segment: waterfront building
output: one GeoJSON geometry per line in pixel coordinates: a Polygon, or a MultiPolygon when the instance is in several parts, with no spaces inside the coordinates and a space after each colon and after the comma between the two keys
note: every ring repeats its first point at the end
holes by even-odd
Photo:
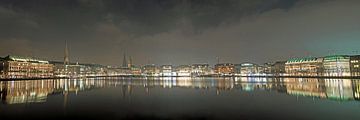
{"type": "Polygon", "coordinates": [[[160,76],[166,76],[170,77],[171,76],[175,76],[175,74],[173,72],[173,66],[171,65],[162,65],[160,69],[161,71],[160,72],[160,76]]]}
{"type": "Polygon", "coordinates": [[[251,76],[259,73],[258,70],[258,65],[257,65],[253,63],[242,63],[241,66],[241,71],[240,71],[242,76],[251,76]]]}
{"type": "Polygon", "coordinates": [[[157,66],[153,64],[148,64],[150,65],[146,65],[142,67],[142,74],[146,76],[159,76],[160,72],[160,70],[157,66]]]}
{"type": "Polygon", "coordinates": [[[224,63],[222,64],[216,64],[214,70],[217,75],[234,75],[235,71],[235,67],[234,64],[228,63],[224,63]]]}
{"type": "Polygon", "coordinates": [[[205,76],[210,75],[212,74],[211,70],[212,70],[209,65],[210,64],[192,64],[191,67],[191,76],[205,76]]]}
{"type": "Polygon", "coordinates": [[[4,62],[2,62],[4,59],[0,57],[0,79],[3,78],[4,78],[4,62]]]}
{"type": "Polygon", "coordinates": [[[236,75],[241,75],[241,64],[234,64],[235,72],[236,75]]]}
{"type": "Polygon", "coordinates": [[[186,76],[187,77],[191,76],[192,67],[189,65],[181,65],[179,66],[178,66],[175,68],[176,76],[180,76],[185,77],[186,76]]]}
{"type": "Polygon", "coordinates": [[[53,77],[53,72],[54,66],[47,61],[43,60],[36,59],[28,57],[15,56],[11,56],[9,55],[1,60],[0,63],[0,69],[2,72],[3,76],[1,77],[10,79],[13,78],[46,78],[53,77]]]}
{"type": "Polygon", "coordinates": [[[271,71],[273,64],[271,63],[264,63],[263,68],[264,69],[263,73],[267,75],[270,75],[272,70],[271,71]]]}
{"type": "Polygon", "coordinates": [[[274,63],[271,67],[271,72],[270,73],[275,76],[280,76],[285,74],[286,73],[285,66],[286,61],[278,61],[274,63]]]}
{"type": "Polygon", "coordinates": [[[346,55],[334,55],[332,56],[328,56],[324,57],[323,66],[324,64],[324,76],[350,76],[350,57],[346,55]]]}
{"type": "Polygon", "coordinates": [[[350,68],[351,76],[360,76],[360,55],[355,55],[357,56],[350,56],[350,68]]]}
{"type": "Polygon", "coordinates": [[[290,59],[285,63],[285,67],[286,75],[293,76],[321,76],[323,71],[323,66],[322,61],[323,63],[323,58],[309,57],[305,58],[294,58],[290,59]]]}

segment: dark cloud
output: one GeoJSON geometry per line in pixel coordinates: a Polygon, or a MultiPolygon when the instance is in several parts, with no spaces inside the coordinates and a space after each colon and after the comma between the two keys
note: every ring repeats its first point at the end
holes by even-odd
{"type": "MultiPolygon", "coordinates": [[[[62,60],[64,40],[70,41],[71,57],[73,61],[98,63],[116,65],[121,63],[121,55],[125,50],[134,57],[136,63],[143,64],[149,62],[160,63],[186,64],[192,62],[207,62],[214,63],[216,56],[222,57],[223,60],[236,63],[246,61],[265,62],[270,60],[285,59],[291,56],[302,56],[307,51],[312,51],[314,55],[323,55],[330,49],[325,46],[331,46],[338,49],[342,47],[330,43],[336,43],[337,39],[345,40],[353,44],[357,44],[359,25],[358,27],[359,14],[355,13],[360,9],[359,1],[352,1],[318,0],[320,1],[296,0],[60,0],[0,0],[0,37],[2,44],[16,44],[9,41],[20,40],[24,48],[34,50],[22,50],[13,46],[2,46],[0,53],[4,55],[11,49],[13,54],[28,54],[34,56],[43,56],[50,59],[62,60]],[[23,53],[19,51],[32,51],[23,53]]],[[[345,51],[356,50],[355,46],[347,46],[346,42],[342,45],[348,47],[345,51]]]]}

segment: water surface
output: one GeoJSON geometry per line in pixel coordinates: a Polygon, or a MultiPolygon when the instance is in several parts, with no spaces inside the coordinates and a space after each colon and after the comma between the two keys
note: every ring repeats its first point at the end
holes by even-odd
{"type": "Polygon", "coordinates": [[[360,119],[360,80],[354,79],[326,79],[304,78],[247,78],[245,77],[209,78],[117,78],[107,78],[67,79],[11,81],[1,81],[0,88],[1,92],[0,117],[3,119],[52,119],[56,118],[99,119],[211,119],[289,119],[338,120],[355,120],[360,119]]]}

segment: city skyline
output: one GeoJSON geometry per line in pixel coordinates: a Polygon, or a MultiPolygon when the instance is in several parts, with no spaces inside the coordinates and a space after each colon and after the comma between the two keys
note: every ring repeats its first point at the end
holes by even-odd
{"type": "Polygon", "coordinates": [[[134,64],[171,64],[178,65],[196,63],[203,63],[216,64],[218,56],[221,62],[235,63],[242,62],[253,62],[258,64],[297,57],[314,56],[326,56],[332,54],[359,54],[360,25],[358,23],[360,16],[356,11],[360,11],[359,2],[354,0],[342,1],[331,0],[317,1],[277,0],[264,1],[258,0],[245,1],[227,0],[219,2],[215,0],[206,2],[202,1],[181,0],[163,1],[154,0],[146,1],[130,1],[124,0],[116,1],[88,0],[70,1],[26,1],[2,0],[0,6],[1,26],[0,31],[0,56],[14,55],[38,57],[50,60],[64,61],[64,41],[68,41],[70,62],[93,63],[108,65],[121,65],[124,52],[132,56],[134,64]]]}

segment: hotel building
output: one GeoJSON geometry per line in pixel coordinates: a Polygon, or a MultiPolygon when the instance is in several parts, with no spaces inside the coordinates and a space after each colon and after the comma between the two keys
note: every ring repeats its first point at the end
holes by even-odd
{"type": "Polygon", "coordinates": [[[297,58],[289,59],[285,64],[285,70],[287,75],[290,76],[321,76],[323,71],[323,66],[322,61],[323,63],[323,58],[309,57],[307,58],[297,58]]]}
{"type": "Polygon", "coordinates": [[[36,59],[28,57],[12,56],[9,55],[1,60],[0,63],[0,70],[2,74],[2,78],[10,79],[17,78],[46,78],[53,77],[53,70],[54,66],[47,61],[41,60],[36,59]]]}
{"type": "Polygon", "coordinates": [[[332,56],[328,56],[324,57],[323,66],[324,64],[324,76],[350,76],[350,57],[346,55],[334,55],[332,56]]]}

